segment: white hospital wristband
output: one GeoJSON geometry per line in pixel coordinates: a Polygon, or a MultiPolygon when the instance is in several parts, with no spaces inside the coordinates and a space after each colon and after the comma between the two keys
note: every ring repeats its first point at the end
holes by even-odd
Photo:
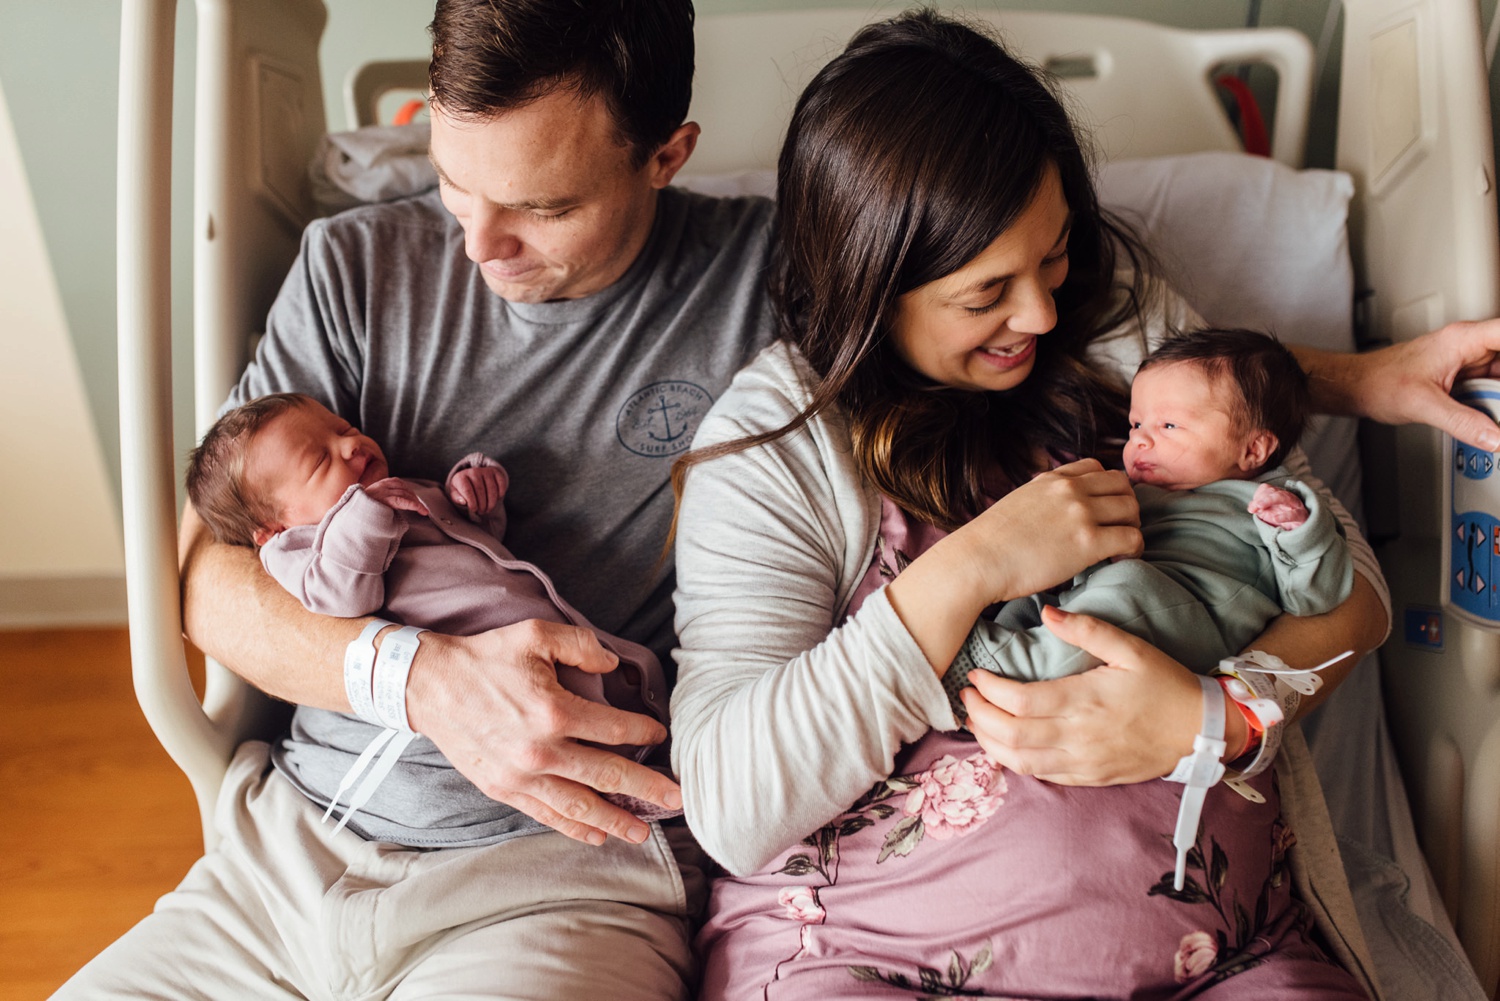
{"type": "Polygon", "coordinates": [[[1182,783],[1184,787],[1173,838],[1176,855],[1174,874],[1174,889],[1180,891],[1184,888],[1187,857],[1197,839],[1203,806],[1209,789],[1223,778],[1225,769],[1220,760],[1226,751],[1224,737],[1226,716],[1222,689],[1213,678],[1198,676],[1204,703],[1200,732],[1194,739],[1194,752],[1181,758],[1173,772],[1164,778],[1168,781],[1182,783]]]}
{"type": "Polygon", "coordinates": [[[419,635],[427,630],[411,626],[404,626],[383,640],[375,662],[372,690],[375,714],[381,726],[412,733],[408,720],[406,706],[406,687],[410,668],[420,645],[419,635]]]}
{"type": "Polygon", "coordinates": [[[376,618],[366,625],[358,637],[347,645],[344,658],[344,686],[352,713],[363,721],[376,725],[383,725],[376,713],[372,694],[373,686],[372,680],[376,658],[375,639],[381,630],[395,623],[376,618]]]}

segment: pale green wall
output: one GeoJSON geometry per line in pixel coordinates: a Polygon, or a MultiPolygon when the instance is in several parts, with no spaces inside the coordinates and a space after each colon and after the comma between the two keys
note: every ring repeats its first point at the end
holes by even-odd
{"type": "MultiPolygon", "coordinates": [[[[114,323],[114,158],[120,0],[0,0],[0,71],[94,415],[113,478],[118,480],[117,404],[114,323]]],[[[331,124],[344,122],[339,88],[345,71],[358,59],[424,57],[431,0],[327,0],[331,19],[322,45],[331,124]]],[[[191,2],[179,3],[174,204],[174,319],[179,347],[174,380],[182,414],[178,427],[179,453],[191,444],[188,337],[191,312],[188,274],[190,190],[186,172],[191,129],[191,54],[181,40],[192,39],[195,19],[191,2]]],[[[1191,28],[1234,27],[1244,25],[1249,0],[1014,0],[992,6],[1128,15],[1191,28]]],[[[1292,26],[1317,41],[1326,14],[1326,0],[1263,0],[1260,24],[1292,26]]],[[[872,3],[868,0],[699,0],[700,13],[780,9],[828,4],[886,10],[902,6],[899,2],[872,3]]],[[[1330,88],[1324,87],[1309,153],[1313,163],[1332,161],[1330,88]]],[[[1483,0],[1486,21],[1497,0],[1483,0]]]]}

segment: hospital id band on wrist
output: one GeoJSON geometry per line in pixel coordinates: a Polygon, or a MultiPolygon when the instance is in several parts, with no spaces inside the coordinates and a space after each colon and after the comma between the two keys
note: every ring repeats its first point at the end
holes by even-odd
{"type": "Polygon", "coordinates": [[[1194,739],[1193,753],[1181,758],[1176,767],[1166,780],[1185,784],[1173,837],[1176,856],[1174,875],[1174,889],[1180,891],[1184,887],[1187,855],[1196,840],[1207,791],[1223,777],[1225,770],[1221,760],[1226,751],[1224,736],[1226,716],[1222,689],[1212,677],[1198,676],[1202,691],[1203,709],[1200,731],[1194,739]]]}
{"type": "Polygon", "coordinates": [[[406,686],[411,666],[420,645],[420,634],[427,630],[411,626],[403,626],[384,640],[376,657],[372,682],[372,694],[375,715],[382,726],[401,731],[413,732],[408,721],[406,703],[406,686]]]}
{"type": "Polygon", "coordinates": [[[406,749],[417,736],[409,724],[406,709],[406,685],[423,629],[404,626],[387,636],[376,654],[372,642],[380,630],[392,623],[377,619],[368,625],[346,653],[345,681],[351,704],[359,718],[383,728],[359,756],[341,780],[322,818],[326,823],[346,792],[353,791],[333,834],[338,834],[369,799],[393,769],[406,749]]]}
{"type": "Polygon", "coordinates": [[[1278,754],[1285,725],[1296,717],[1303,696],[1315,694],[1323,684],[1319,672],[1351,655],[1353,651],[1346,651],[1310,669],[1294,669],[1279,658],[1264,651],[1254,650],[1220,661],[1215,673],[1225,677],[1224,690],[1234,701],[1255,715],[1262,727],[1261,741],[1253,758],[1235,776],[1235,785],[1268,769],[1278,754]]]}
{"type": "Polygon", "coordinates": [[[383,725],[376,714],[373,698],[373,674],[376,661],[376,650],[374,641],[380,631],[395,624],[377,617],[367,624],[358,637],[347,646],[344,658],[344,687],[352,713],[360,719],[373,725],[383,725]]]}

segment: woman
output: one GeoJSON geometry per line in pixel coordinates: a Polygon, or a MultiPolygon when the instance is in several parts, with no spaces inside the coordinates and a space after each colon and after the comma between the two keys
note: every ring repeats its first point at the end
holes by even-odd
{"type": "MultiPolygon", "coordinates": [[[[1292,900],[1278,783],[1267,773],[1251,781],[1255,802],[1221,785],[1212,788],[1184,890],[1172,889],[1170,837],[1182,789],[1164,781],[1086,788],[1041,782],[999,767],[1014,731],[999,703],[1025,699],[1024,688],[982,675],[964,699],[977,741],[959,732],[939,680],[984,607],[1059,584],[1098,560],[1140,551],[1137,509],[1126,478],[1087,455],[1118,464],[1125,382],[1148,342],[1197,320],[1169,291],[1149,288],[1132,242],[1100,215],[1083,155],[1062,107],[1035,74],[970,29],[924,11],[864,29],[801,96],[780,161],[776,294],[784,339],[751,364],[714,408],[685,467],[677,542],[679,679],[673,702],[674,754],[690,822],[705,847],[735,876],[718,881],[704,933],[705,997],[834,997],[980,995],[1112,998],[1201,996],[1366,997],[1362,987],[1313,943],[1308,911],[1292,900]]],[[[1121,706],[1116,748],[1129,748],[1126,763],[1058,761],[1048,776],[1091,785],[1163,775],[1191,749],[1204,706],[1197,678],[1143,644],[1073,616],[1053,621],[1058,632],[1106,659],[1121,706]]],[[[1356,537],[1357,584],[1351,601],[1314,624],[1282,618],[1255,645],[1304,666],[1345,647],[1378,643],[1385,627],[1373,557],[1356,537]]],[[[1246,747],[1244,722],[1230,706],[1229,756],[1246,747]]],[[[1058,715],[1099,713],[1100,705],[1063,705],[1058,715]]]]}

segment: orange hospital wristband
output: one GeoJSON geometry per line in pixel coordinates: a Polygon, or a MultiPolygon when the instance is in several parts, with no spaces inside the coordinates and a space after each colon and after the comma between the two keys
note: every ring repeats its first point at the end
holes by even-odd
{"type": "Polygon", "coordinates": [[[1247,737],[1244,746],[1229,760],[1237,760],[1259,748],[1265,732],[1263,725],[1252,709],[1243,702],[1235,698],[1233,693],[1229,691],[1229,686],[1235,679],[1230,676],[1224,675],[1217,678],[1220,685],[1225,691],[1229,700],[1239,711],[1247,725],[1247,737]]]}

